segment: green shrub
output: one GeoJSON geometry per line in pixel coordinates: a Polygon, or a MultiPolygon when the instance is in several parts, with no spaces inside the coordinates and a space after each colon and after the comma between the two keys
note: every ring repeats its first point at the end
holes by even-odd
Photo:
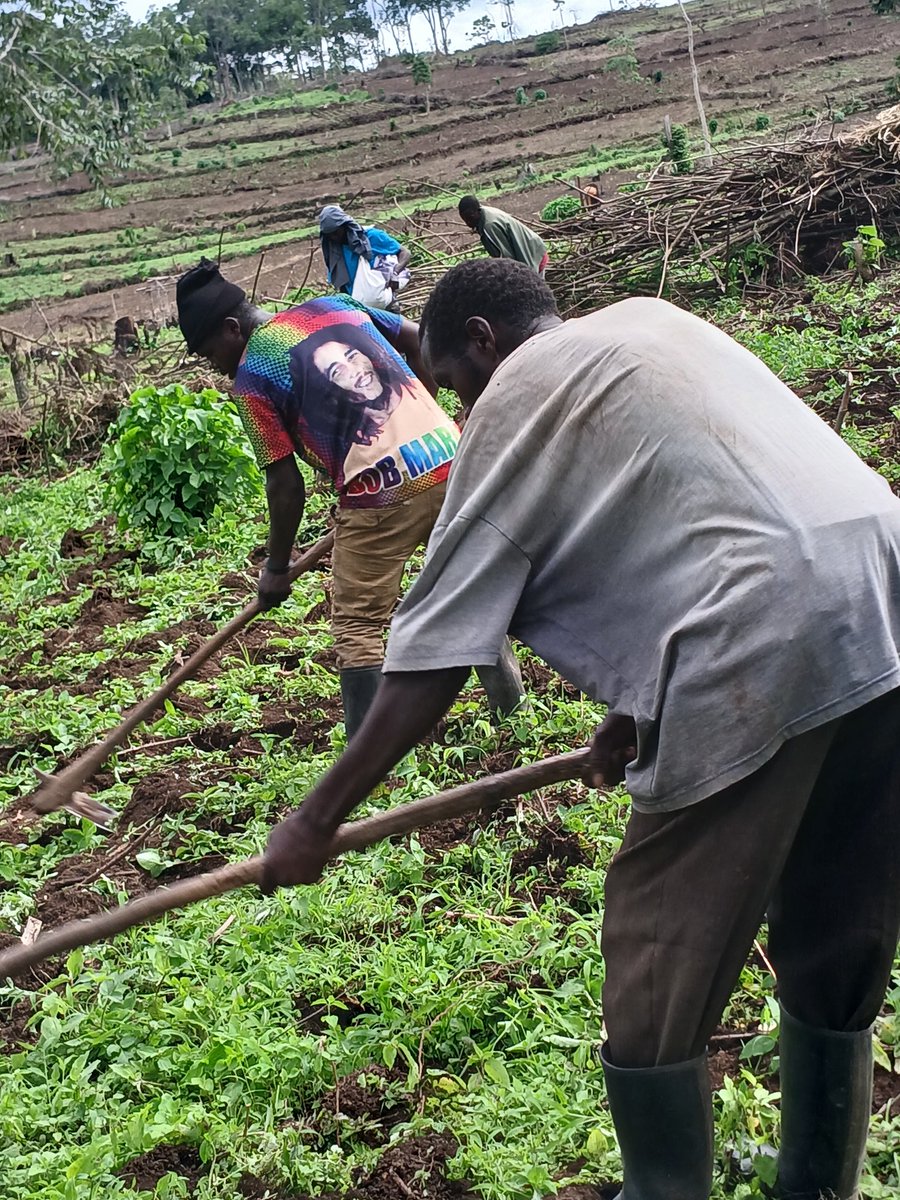
{"type": "Polygon", "coordinates": [[[516,88],[515,95],[515,102],[519,105],[523,105],[528,103],[528,98],[527,93],[524,87],[520,86],[516,88]]]}
{"type": "Polygon", "coordinates": [[[539,34],[534,43],[534,50],[537,55],[544,55],[552,53],[558,50],[560,45],[560,37],[558,31],[552,30],[539,34]]]}
{"type": "Polygon", "coordinates": [[[581,212],[581,205],[579,199],[573,195],[565,195],[552,200],[545,205],[541,213],[541,218],[546,222],[562,221],[581,212]]]}
{"type": "Polygon", "coordinates": [[[658,85],[662,83],[663,79],[663,74],[662,70],[654,70],[652,77],[653,82],[658,85]]]}
{"type": "Polygon", "coordinates": [[[547,100],[548,94],[546,90],[542,88],[535,89],[534,100],[538,102],[547,100]]]}
{"type": "Polygon", "coordinates": [[[691,156],[688,136],[686,127],[679,124],[671,125],[671,141],[667,143],[665,134],[661,135],[663,144],[668,150],[670,160],[673,164],[675,174],[687,174],[692,172],[693,164],[691,156]]]}
{"type": "Polygon", "coordinates": [[[758,114],[755,119],[754,126],[757,131],[762,131],[767,129],[770,125],[770,117],[765,114],[758,114]]]}
{"type": "Polygon", "coordinates": [[[261,478],[234,404],[212,388],[194,394],[175,384],[163,388],[145,387],[134,392],[114,423],[102,462],[108,501],[117,513],[121,527],[134,526],[152,530],[156,535],[188,538],[204,526],[221,500],[250,504],[261,492],[261,478]]]}
{"type": "Polygon", "coordinates": [[[716,134],[718,127],[718,122],[717,118],[713,117],[708,120],[708,130],[711,138],[716,134]]]}

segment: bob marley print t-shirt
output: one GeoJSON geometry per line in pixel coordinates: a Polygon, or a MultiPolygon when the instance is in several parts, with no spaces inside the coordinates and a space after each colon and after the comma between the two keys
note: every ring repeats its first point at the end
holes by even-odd
{"type": "Polygon", "coordinates": [[[401,317],[391,313],[367,309],[342,296],[313,299],[277,315],[252,333],[235,377],[234,396],[261,469],[295,452],[316,469],[328,474],[344,508],[381,507],[397,503],[447,478],[460,433],[391,343],[400,333],[401,317]]]}

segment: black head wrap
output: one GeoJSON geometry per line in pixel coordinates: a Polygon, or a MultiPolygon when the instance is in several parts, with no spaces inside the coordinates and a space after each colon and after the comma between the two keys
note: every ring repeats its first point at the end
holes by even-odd
{"type": "Polygon", "coordinates": [[[190,352],[195,353],[210,335],[216,331],[225,317],[232,313],[246,298],[246,294],[239,286],[223,278],[217,265],[204,257],[197,266],[190,269],[179,278],[176,285],[176,300],[180,327],[190,352]]]}

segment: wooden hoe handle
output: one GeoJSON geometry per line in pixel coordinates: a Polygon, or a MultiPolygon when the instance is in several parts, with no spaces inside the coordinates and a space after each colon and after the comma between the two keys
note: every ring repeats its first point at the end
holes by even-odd
{"type": "MultiPolygon", "coordinates": [[[[363,849],[387,837],[399,835],[454,817],[479,810],[542,787],[579,777],[590,753],[585,749],[558,755],[454,788],[345,825],[338,829],[329,851],[332,858],[347,851],[363,849]]],[[[67,923],[38,937],[34,944],[11,947],[0,953],[0,979],[17,975],[46,958],[113,936],[136,925],[156,919],[164,913],[260,881],[263,857],[255,856],[151,892],[108,911],[67,923]]]]}
{"type": "MultiPolygon", "coordinates": [[[[31,807],[37,812],[43,814],[59,810],[69,804],[74,793],[80,790],[117,748],[124,743],[137,726],[149,719],[177,689],[181,684],[195,675],[199,668],[262,611],[258,600],[254,600],[204,643],[185,663],[175,670],[158,690],[132,708],[123,720],[103,741],[92,746],[83,754],[55,775],[40,774],[43,783],[30,798],[31,807]]],[[[291,582],[316,565],[333,546],[334,534],[332,530],[317,542],[297,560],[289,576],[291,582]]]]}

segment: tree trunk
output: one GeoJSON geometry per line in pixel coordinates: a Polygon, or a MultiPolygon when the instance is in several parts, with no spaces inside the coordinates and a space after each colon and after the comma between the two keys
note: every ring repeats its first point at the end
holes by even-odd
{"type": "Polygon", "coordinates": [[[20,348],[17,338],[11,334],[3,333],[0,337],[0,346],[8,358],[9,364],[17,401],[20,410],[25,413],[28,409],[30,402],[26,357],[20,348]]]}
{"type": "Polygon", "coordinates": [[[431,85],[427,84],[425,88],[425,95],[426,99],[425,110],[425,115],[430,115],[430,97],[431,85]]]}
{"type": "Polygon", "coordinates": [[[688,36],[688,49],[694,94],[704,145],[704,155],[707,166],[712,164],[712,146],[707,121],[700,91],[699,76],[694,53],[693,36],[693,25],[683,5],[682,0],[678,0],[679,7],[687,26],[688,36]]]}

